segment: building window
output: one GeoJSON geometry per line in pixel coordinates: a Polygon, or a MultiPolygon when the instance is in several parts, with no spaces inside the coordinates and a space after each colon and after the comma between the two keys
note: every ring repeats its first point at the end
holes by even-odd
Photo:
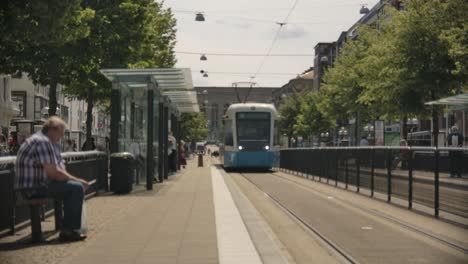
{"type": "Polygon", "coordinates": [[[18,103],[20,111],[20,112],[18,115],[18,117],[26,118],[26,111],[27,107],[26,102],[27,104],[26,97],[26,92],[24,91],[13,91],[12,94],[11,99],[12,97],[12,101],[18,103]]]}
{"type": "Polygon", "coordinates": [[[66,106],[62,105],[61,108],[61,116],[63,120],[67,123],[68,123],[69,117],[69,108],[66,106]]]}
{"type": "Polygon", "coordinates": [[[39,96],[36,96],[34,102],[34,119],[37,120],[42,119],[43,117],[43,115],[42,110],[46,107],[48,106],[48,100],[43,98],[39,96]]]}

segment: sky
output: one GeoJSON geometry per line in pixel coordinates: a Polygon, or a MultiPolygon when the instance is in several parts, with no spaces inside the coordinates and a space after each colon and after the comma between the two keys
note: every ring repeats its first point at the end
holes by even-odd
{"type": "MultiPolygon", "coordinates": [[[[164,7],[172,9],[177,21],[177,43],[175,48],[178,68],[191,68],[194,86],[232,86],[234,82],[255,82],[257,87],[280,87],[313,65],[314,46],[319,42],[331,42],[336,41],[342,31],[347,31],[362,15],[358,13],[362,5],[366,4],[369,9],[380,0],[194,0],[164,0],[164,7]],[[277,54],[298,55],[302,56],[222,56],[208,55],[210,53],[233,54],[273,55],[277,54]],[[206,20],[202,22],[195,21],[196,12],[203,12],[206,20]],[[201,61],[199,56],[207,52],[207,61],[201,61]],[[199,70],[207,71],[208,77],[203,77],[199,70]],[[282,27],[275,22],[287,22],[282,27]],[[196,54],[185,54],[192,52],[196,54]]],[[[246,83],[239,86],[248,86],[246,83]]]]}

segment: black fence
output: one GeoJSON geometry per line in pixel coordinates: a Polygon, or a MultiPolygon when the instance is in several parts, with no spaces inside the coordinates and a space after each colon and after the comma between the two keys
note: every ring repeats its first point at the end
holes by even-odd
{"type": "Polygon", "coordinates": [[[468,218],[468,148],[441,148],[419,147],[327,147],[321,148],[284,149],[280,151],[280,169],[301,173],[323,182],[348,189],[352,185],[357,193],[366,188],[372,197],[377,193],[384,194],[387,201],[391,203],[393,196],[407,201],[408,208],[413,209],[413,202],[433,209],[434,214],[437,218],[441,210],[459,216],[468,218]]]}
{"type": "MultiPolygon", "coordinates": [[[[106,152],[92,151],[86,152],[71,152],[63,153],[62,156],[66,162],[67,171],[73,175],[84,179],[92,183],[87,192],[88,195],[102,189],[108,191],[108,158],[106,152]]],[[[16,156],[8,156],[6,157],[0,157],[0,232],[9,229],[13,226],[29,219],[29,209],[26,207],[15,207],[14,181],[15,173],[14,167],[16,159],[16,156]]],[[[53,202],[45,207],[44,210],[48,210],[53,208],[53,202]]]]}

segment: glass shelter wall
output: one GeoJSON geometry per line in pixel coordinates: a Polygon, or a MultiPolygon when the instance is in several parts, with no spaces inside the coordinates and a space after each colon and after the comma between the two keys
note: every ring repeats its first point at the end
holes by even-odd
{"type": "MultiPolygon", "coordinates": [[[[121,112],[119,125],[118,142],[118,146],[119,152],[129,152],[133,154],[136,160],[137,171],[136,175],[136,183],[144,182],[147,176],[148,146],[153,147],[153,156],[152,158],[154,162],[153,166],[157,166],[158,159],[157,155],[158,145],[158,129],[157,124],[158,112],[158,108],[153,106],[153,113],[151,116],[148,112],[148,92],[147,88],[143,86],[139,87],[127,87],[125,86],[120,88],[120,103],[121,112]],[[148,117],[153,116],[153,137],[152,142],[148,142],[148,117]]],[[[153,103],[154,106],[158,105],[159,96],[155,92],[153,103]]],[[[152,170],[155,172],[158,170],[152,170]]]]}

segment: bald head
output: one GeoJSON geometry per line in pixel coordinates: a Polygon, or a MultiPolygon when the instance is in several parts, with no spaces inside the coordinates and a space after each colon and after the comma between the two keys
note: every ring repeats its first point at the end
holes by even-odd
{"type": "Polygon", "coordinates": [[[48,118],[46,122],[43,125],[42,132],[46,135],[55,143],[57,143],[64,135],[66,127],[67,129],[67,124],[60,118],[56,116],[51,116],[53,117],[48,118]]]}

